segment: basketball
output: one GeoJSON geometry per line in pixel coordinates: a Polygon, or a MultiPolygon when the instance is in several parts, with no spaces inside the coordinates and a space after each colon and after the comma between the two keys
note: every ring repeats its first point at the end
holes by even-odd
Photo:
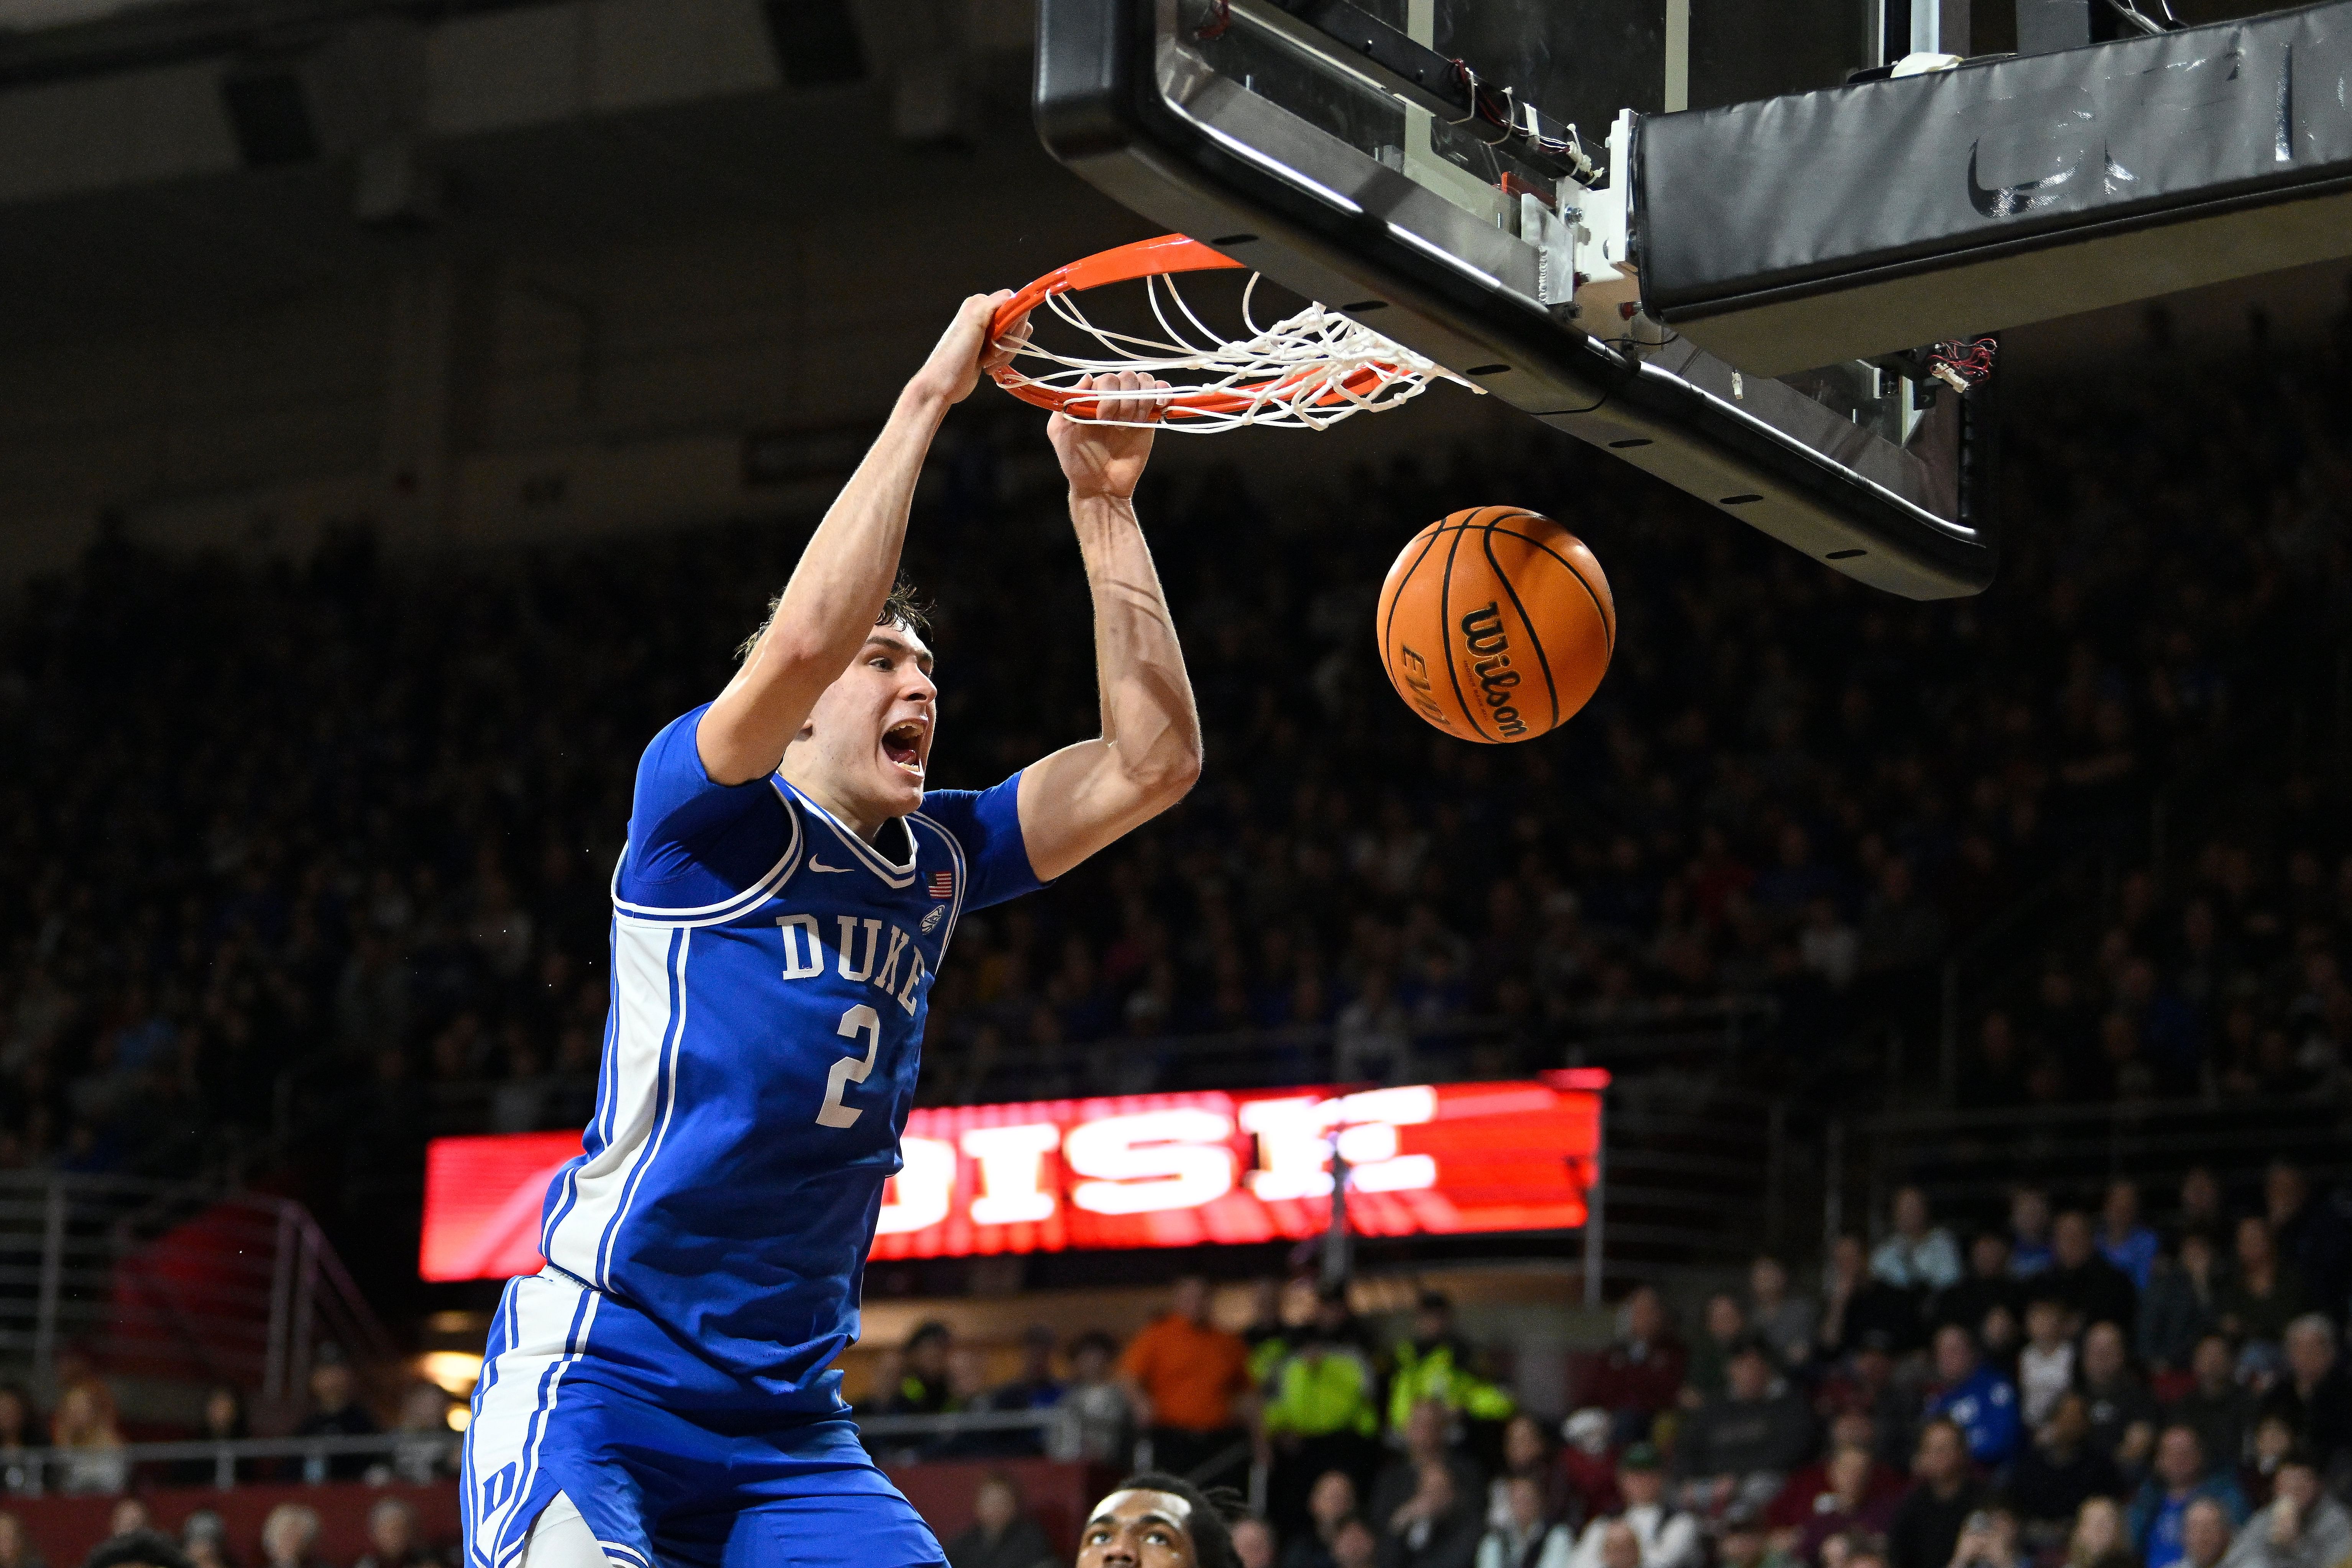
{"type": "Polygon", "coordinates": [[[1613,599],[1599,562],[1582,542],[1553,520],[1516,507],[1494,506],[1458,510],[1416,534],[1391,566],[1378,603],[1376,631],[1383,667],[1401,697],[1431,724],[1459,739],[1487,743],[1519,742],[1550,731],[1583,708],[1608,668],[1616,632],[1613,599]]]}

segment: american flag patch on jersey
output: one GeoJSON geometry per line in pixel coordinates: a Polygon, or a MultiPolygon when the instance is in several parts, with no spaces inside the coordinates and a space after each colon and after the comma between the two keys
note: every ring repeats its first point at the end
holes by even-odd
{"type": "Polygon", "coordinates": [[[943,869],[935,872],[929,880],[929,895],[936,900],[951,900],[954,895],[954,885],[953,875],[950,870],[943,869]]]}

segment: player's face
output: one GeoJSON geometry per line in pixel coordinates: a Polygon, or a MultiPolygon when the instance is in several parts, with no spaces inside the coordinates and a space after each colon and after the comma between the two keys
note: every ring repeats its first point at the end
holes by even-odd
{"type": "Polygon", "coordinates": [[[1184,1499],[1161,1491],[1136,1489],[1113,1493],[1099,1504],[1081,1536],[1076,1568],[1195,1568],[1196,1558],[1189,1529],[1190,1506],[1184,1499]]]}
{"type": "Polygon", "coordinates": [[[848,668],[819,698],[796,744],[815,749],[825,781],[875,823],[918,809],[935,728],[937,689],[930,678],[932,656],[919,636],[902,625],[876,626],[848,668]]]}

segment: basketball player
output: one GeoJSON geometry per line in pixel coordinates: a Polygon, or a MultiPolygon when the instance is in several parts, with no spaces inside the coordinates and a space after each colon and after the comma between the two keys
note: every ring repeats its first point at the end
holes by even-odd
{"type": "MultiPolygon", "coordinates": [[[[921,617],[896,580],[910,500],[931,437],[995,355],[984,338],[1001,295],[968,299],[819,528],[725,690],[656,734],[639,763],[627,841],[614,874],[611,1002],[594,1122],[544,1200],[541,1272],[509,1282],[491,1333],[466,1440],[462,1500],[468,1568],[914,1568],[944,1561],[934,1536],[860,1447],[831,1363],[857,1336],[861,1271],[913,1096],[929,989],[961,913],[1034,890],[1178,801],[1199,775],[1199,725],[1172,623],[1131,502],[1152,443],[1146,426],[1050,423],[1093,600],[1103,731],[982,792],[925,790],[938,697],[921,617]]],[[[1129,373],[1104,380],[1108,417],[1150,420],[1149,381],[1129,373]]]]}
{"type": "Polygon", "coordinates": [[[1227,1510],[1238,1501],[1221,1503],[1230,1493],[1207,1494],[1177,1477],[1156,1473],[1130,1477],[1096,1506],[1082,1531],[1075,1568],[1237,1568],[1227,1510]]]}

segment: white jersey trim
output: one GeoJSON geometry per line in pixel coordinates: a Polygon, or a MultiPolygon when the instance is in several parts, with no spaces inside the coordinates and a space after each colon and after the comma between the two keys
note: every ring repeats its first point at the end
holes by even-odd
{"type": "Polygon", "coordinates": [[[613,874],[611,894],[615,910],[624,917],[671,925],[715,925],[735,919],[778,894],[796,869],[805,843],[800,813],[793,809],[796,792],[790,792],[778,777],[768,780],[784,804],[791,828],[786,847],[781,858],[752,887],[719,902],[693,908],[669,908],[632,903],[620,897],[620,878],[629,850],[626,845],[613,874]]]}
{"type": "Polygon", "coordinates": [[[876,876],[892,889],[901,890],[912,885],[920,854],[908,829],[910,858],[903,867],[892,864],[870,845],[843,825],[825,808],[794,787],[791,787],[793,796],[826,824],[845,847],[876,876]]]}
{"type": "Polygon", "coordinates": [[[607,1269],[615,1235],[641,1184],[646,1168],[658,1152],[677,1110],[676,1081],[687,1010],[686,968],[693,928],[615,919],[613,944],[614,1030],[604,1147],[568,1172],[565,1195],[543,1237],[542,1254],[558,1268],[601,1289],[609,1287],[607,1269]]]}

